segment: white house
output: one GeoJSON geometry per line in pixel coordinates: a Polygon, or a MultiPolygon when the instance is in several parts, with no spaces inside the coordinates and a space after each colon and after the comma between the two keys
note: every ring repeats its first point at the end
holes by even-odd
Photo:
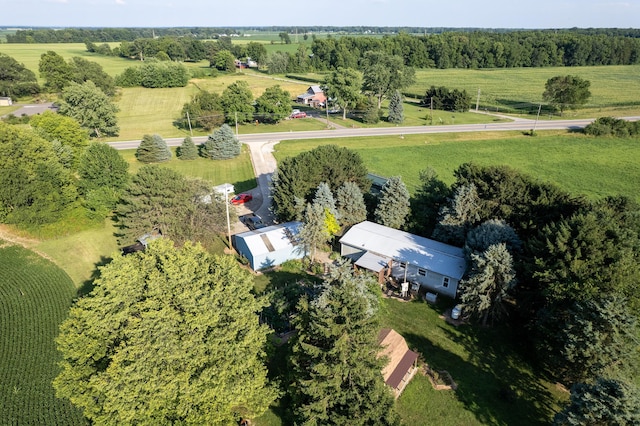
{"type": "Polygon", "coordinates": [[[458,284],[466,270],[466,262],[463,249],[371,222],[366,221],[355,225],[340,239],[341,247],[341,255],[350,258],[356,266],[376,272],[380,275],[388,274],[402,281],[418,284],[432,292],[455,298],[457,293],[458,284]]]}
{"type": "Polygon", "coordinates": [[[237,251],[242,255],[248,259],[251,268],[255,271],[268,268],[279,265],[288,260],[303,258],[305,254],[304,249],[299,245],[298,234],[302,225],[300,222],[288,222],[238,234],[233,236],[233,243],[237,251]]]}

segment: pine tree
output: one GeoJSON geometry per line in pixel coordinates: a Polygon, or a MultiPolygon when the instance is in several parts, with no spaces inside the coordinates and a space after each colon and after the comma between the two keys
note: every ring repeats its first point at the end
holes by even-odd
{"type": "Polygon", "coordinates": [[[168,161],[171,157],[171,152],[163,138],[159,135],[156,134],[152,135],[143,135],[143,139],[136,151],[136,158],[143,163],[154,163],[168,161]]]}
{"type": "Polygon", "coordinates": [[[192,141],[191,137],[187,136],[183,141],[181,145],[177,150],[177,157],[181,160],[194,160],[198,158],[198,150],[196,146],[192,141]]]}
{"type": "Polygon", "coordinates": [[[400,229],[404,224],[409,212],[409,204],[410,195],[400,176],[394,176],[389,178],[382,188],[379,201],[374,214],[376,222],[385,226],[400,229]]]}
{"type": "Polygon", "coordinates": [[[305,250],[309,255],[312,261],[314,260],[316,251],[324,247],[331,238],[326,222],[327,218],[325,213],[325,209],[320,205],[315,203],[308,203],[305,210],[302,229],[301,228],[299,236],[305,250]]]}
{"type": "Polygon", "coordinates": [[[480,201],[475,184],[469,184],[458,187],[450,204],[443,207],[440,212],[440,219],[433,233],[433,238],[443,242],[461,246],[465,243],[467,232],[480,220],[479,209],[480,201]]]}
{"type": "Polygon", "coordinates": [[[472,268],[468,278],[460,282],[461,299],[465,312],[469,312],[473,316],[482,319],[482,325],[486,325],[490,317],[492,321],[499,318],[504,312],[504,301],[508,293],[516,285],[515,273],[512,256],[508,251],[505,244],[501,243],[491,246],[481,254],[475,253],[471,254],[472,268]]]}
{"type": "Polygon", "coordinates": [[[384,385],[381,373],[382,361],[376,357],[380,348],[377,343],[379,302],[376,294],[377,284],[364,274],[355,276],[349,265],[345,263],[332,269],[329,276],[325,279],[323,292],[314,300],[309,302],[305,297],[299,305],[299,314],[296,321],[297,339],[294,344],[292,360],[294,376],[293,397],[293,409],[297,424],[306,425],[399,425],[399,418],[393,409],[394,401],[390,390],[384,385]]]}
{"type": "Polygon", "coordinates": [[[404,120],[404,113],[402,96],[397,89],[391,97],[389,102],[388,117],[388,121],[397,124],[401,124],[404,120]]]}
{"type": "Polygon", "coordinates": [[[554,417],[554,425],[563,426],[590,426],[609,425],[630,426],[640,424],[640,391],[635,385],[618,380],[599,378],[592,384],[579,383],[573,386],[571,390],[570,403],[559,413],[554,417]]]}
{"type": "Polygon", "coordinates": [[[118,256],[103,268],[90,295],[78,300],[62,325],[56,343],[62,355],[61,370],[54,383],[58,397],[66,398],[82,409],[86,417],[94,424],[236,424],[240,412],[246,417],[260,416],[276,398],[276,390],[268,384],[267,371],[264,362],[268,328],[259,323],[259,313],[266,304],[251,293],[252,277],[231,257],[212,256],[200,246],[188,243],[180,249],[175,248],[172,241],[162,238],[151,242],[145,250],[134,255],[118,256]]]}
{"type": "Polygon", "coordinates": [[[364,113],[362,117],[363,122],[369,124],[377,124],[380,120],[380,109],[377,105],[376,101],[372,99],[369,99],[364,113]]]}
{"type": "Polygon", "coordinates": [[[332,192],[328,184],[324,182],[321,182],[318,187],[315,194],[313,201],[314,204],[318,204],[320,206],[324,209],[328,209],[331,214],[337,219],[340,219],[336,207],[336,203],[332,192]]]}
{"type": "Polygon", "coordinates": [[[337,208],[342,226],[348,227],[366,220],[367,216],[367,212],[363,194],[358,185],[351,181],[347,181],[337,190],[336,199],[337,208]]]}
{"type": "Polygon", "coordinates": [[[216,160],[235,158],[241,154],[241,144],[227,124],[223,124],[220,128],[213,132],[208,138],[203,147],[203,151],[206,157],[216,160]]]}

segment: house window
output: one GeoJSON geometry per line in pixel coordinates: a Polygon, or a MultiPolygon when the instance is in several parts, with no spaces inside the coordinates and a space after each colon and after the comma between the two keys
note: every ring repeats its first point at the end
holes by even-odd
{"type": "Polygon", "coordinates": [[[426,271],[427,270],[419,268],[421,269],[418,269],[418,275],[420,276],[424,276],[422,277],[426,276],[426,271]]]}
{"type": "Polygon", "coordinates": [[[443,282],[442,286],[446,288],[449,286],[449,277],[445,277],[443,278],[443,282]]]}
{"type": "Polygon", "coordinates": [[[402,262],[401,260],[400,264],[399,262],[400,268],[405,269],[407,265],[407,263],[406,262],[402,262]]]}

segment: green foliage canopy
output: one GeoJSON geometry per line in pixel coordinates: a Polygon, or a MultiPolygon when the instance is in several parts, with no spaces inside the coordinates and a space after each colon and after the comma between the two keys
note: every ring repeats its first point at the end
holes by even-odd
{"type": "Polygon", "coordinates": [[[334,145],[323,145],[314,149],[280,161],[272,182],[273,187],[272,191],[274,212],[280,221],[289,221],[296,217],[296,199],[301,199],[304,203],[312,201],[316,189],[321,182],[327,182],[331,191],[335,191],[347,181],[354,182],[363,192],[369,190],[371,182],[367,177],[367,171],[359,154],[346,148],[341,148],[334,145]]]}
{"type": "Polygon", "coordinates": [[[37,94],[40,90],[35,74],[30,70],[10,56],[0,53],[0,96],[6,96],[15,98],[37,94]]]}
{"type": "Polygon", "coordinates": [[[230,127],[226,123],[212,133],[202,147],[202,151],[206,157],[215,160],[221,160],[234,158],[240,155],[241,151],[241,144],[234,134],[230,127]]]}
{"type": "Polygon", "coordinates": [[[410,195],[405,185],[400,176],[391,176],[383,186],[380,194],[378,203],[374,215],[376,222],[386,226],[398,229],[403,227],[409,213],[410,201],[410,195]]]}
{"type": "Polygon", "coordinates": [[[256,111],[257,115],[267,122],[277,122],[289,116],[291,112],[291,96],[289,92],[284,90],[278,85],[274,86],[268,87],[261,96],[256,99],[256,111]]]}
{"type": "Polygon", "coordinates": [[[61,106],[59,110],[60,114],[68,116],[79,122],[81,126],[89,131],[90,135],[99,137],[106,136],[117,136],[119,131],[116,114],[118,110],[117,106],[111,102],[107,95],[90,80],[82,84],[71,83],[63,90],[61,106]]]}
{"type": "Polygon", "coordinates": [[[252,122],[254,109],[253,105],[253,95],[251,89],[246,81],[240,80],[229,85],[222,93],[221,102],[226,118],[226,122],[230,124],[235,124],[236,118],[238,122],[252,122]]]}
{"type": "Polygon", "coordinates": [[[212,257],[198,245],[187,244],[180,249],[174,248],[171,241],[160,239],[151,243],[144,252],[116,258],[102,269],[92,294],[79,300],[72,308],[66,321],[62,325],[56,344],[63,357],[62,370],[54,382],[57,395],[82,408],[86,417],[97,424],[232,424],[241,416],[261,415],[275,398],[276,392],[267,382],[264,353],[268,329],[259,323],[258,313],[264,305],[251,294],[252,279],[231,257],[212,257]]]}
{"type": "Polygon", "coordinates": [[[561,114],[567,109],[572,109],[587,102],[591,95],[589,90],[590,82],[577,76],[568,75],[566,76],[557,76],[547,80],[543,94],[543,99],[550,102],[551,104],[559,109],[561,114]]]}
{"type": "Polygon", "coordinates": [[[153,135],[144,135],[142,140],[136,151],[135,155],[138,160],[144,163],[155,163],[167,161],[171,158],[171,151],[164,140],[160,135],[155,134],[153,135]]]}

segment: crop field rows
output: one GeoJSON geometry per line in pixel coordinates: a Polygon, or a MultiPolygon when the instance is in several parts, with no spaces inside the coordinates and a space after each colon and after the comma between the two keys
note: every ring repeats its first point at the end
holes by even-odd
{"type": "Polygon", "coordinates": [[[69,277],[59,268],[29,251],[17,246],[2,244],[0,250],[0,409],[2,424],[21,425],[84,424],[82,414],[68,402],[56,398],[51,382],[57,373],[59,356],[55,348],[54,340],[58,333],[58,328],[75,294],[75,289],[69,277]]]}

